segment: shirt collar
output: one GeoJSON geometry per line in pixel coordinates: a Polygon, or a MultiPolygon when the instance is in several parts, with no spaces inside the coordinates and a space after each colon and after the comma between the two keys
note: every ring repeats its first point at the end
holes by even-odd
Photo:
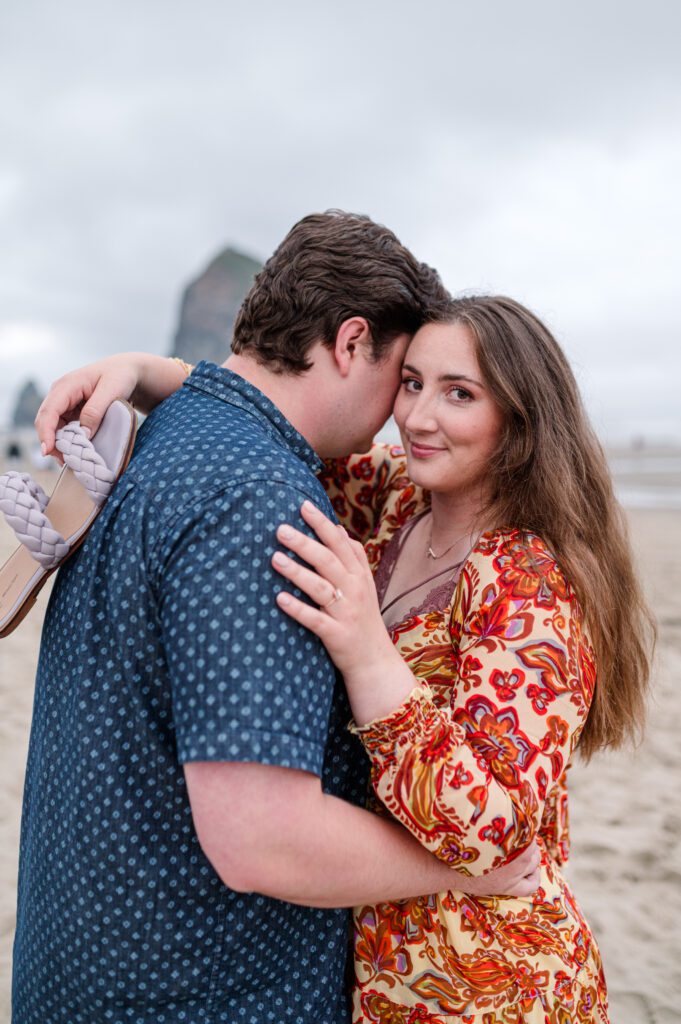
{"type": "Polygon", "coordinates": [[[287,447],[299,458],[308,465],[313,473],[317,474],[323,466],[323,462],[304,437],[299,433],[271,400],[252,384],[230,370],[207,361],[201,360],[183,384],[187,387],[205,393],[245,411],[259,421],[273,438],[287,447]]]}

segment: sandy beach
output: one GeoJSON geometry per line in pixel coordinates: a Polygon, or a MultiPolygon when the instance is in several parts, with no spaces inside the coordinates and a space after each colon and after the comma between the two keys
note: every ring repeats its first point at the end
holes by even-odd
{"type": "MultiPolygon", "coordinates": [[[[593,927],[602,950],[610,993],[612,1024],[670,1024],[681,1020],[681,743],[681,557],[681,509],[640,509],[629,513],[633,542],[651,602],[659,621],[660,633],[647,734],[640,748],[598,756],[587,766],[577,761],[571,776],[572,856],[569,871],[575,893],[593,927]]],[[[14,633],[0,642],[0,752],[4,785],[0,793],[0,1024],[10,1022],[11,950],[14,926],[16,877],[22,788],[32,704],[32,692],[42,620],[50,586],[44,589],[33,612],[14,633]]],[[[0,522],[0,561],[4,561],[14,546],[9,530],[0,522]]]]}

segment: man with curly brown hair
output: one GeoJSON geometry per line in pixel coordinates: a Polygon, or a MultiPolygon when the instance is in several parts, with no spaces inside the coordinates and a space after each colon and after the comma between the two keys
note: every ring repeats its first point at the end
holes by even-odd
{"type": "MultiPolygon", "coordinates": [[[[222,366],[201,362],[172,397],[156,407],[143,424],[131,462],[83,546],[59,573],[43,632],[24,811],[14,983],[14,1024],[179,1024],[183,1022],[346,1024],[350,1017],[344,980],[350,906],[449,889],[455,877],[400,827],[361,808],[367,783],[366,758],[346,727],[351,714],[342,682],[318,639],[279,611],[271,562],[279,523],[297,522],[305,498],[334,515],[317,477],[322,459],[365,449],[390,413],[406,344],[446,294],[435,272],[417,261],[390,231],[364,217],[333,211],[307,217],[295,225],[258,276],[237,320],[232,353],[222,366]]],[[[79,416],[94,432],[115,391],[150,407],[178,385],[178,362],[140,354],[114,358],[62,378],[53,388],[38,419],[39,432],[49,451],[59,416],[90,395],[79,416]]],[[[455,876],[456,887],[475,888],[476,880],[455,876]]]]}

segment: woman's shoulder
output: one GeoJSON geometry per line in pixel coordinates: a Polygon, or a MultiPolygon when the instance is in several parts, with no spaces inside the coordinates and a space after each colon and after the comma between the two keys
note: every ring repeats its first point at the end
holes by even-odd
{"type": "Polygon", "coordinates": [[[462,571],[452,611],[450,625],[452,641],[463,663],[478,671],[486,657],[493,659],[493,672],[506,671],[509,679],[527,679],[533,689],[527,691],[541,716],[546,708],[545,699],[555,700],[560,693],[585,718],[594,690],[596,674],[596,659],[581,606],[549,543],[529,530],[515,529],[496,529],[482,535],[462,571]],[[535,675],[530,681],[528,671],[535,675]]]}
{"type": "Polygon", "coordinates": [[[365,544],[383,542],[412,516],[422,509],[426,500],[424,493],[410,481],[406,471],[406,459],[403,449],[395,445],[374,443],[368,452],[327,461],[319,477],[339,520],[354,538],[365,544]]]}
{"type": "Polygon", "coordinates": [[[387,473],[392,477],[396,475],[406,475],[406,457],[403,449],[398,445],[392,445],[385,443],[373,442],[368,452],[351,454],[346,456],[325,460],[320,476],[323,483],[332,481],[339,487],[352,481],[369,482],[378,475],[387,473]]]}
{"type": "Polygon", "coordinates": [[[574,600],[573,591],[549,543],[535,533],[525,529],[502,527],[483,533],[472,551],[464,567],[464,573],[470,583],[475,583],[475,589],[489,597],[500,596],[526,601],[546,607],[551,607],[574,600]]]}

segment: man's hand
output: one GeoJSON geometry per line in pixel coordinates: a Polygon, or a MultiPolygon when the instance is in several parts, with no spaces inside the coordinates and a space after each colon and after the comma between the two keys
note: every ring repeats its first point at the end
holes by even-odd
{"type": "Polygon", "coordinates": [[[527,897],[536,891],[540,883],[541,852],[537,841],[533,840],[531,844],[513,860],[486,874],[475,878],[466,878],[461,890],[474,897],[489,897],[498,896],[527,897]]]}
{"type": "Polygon", "coordinates": [[[451,890],[478,896],[528,896],[539,886],[539,851],[535,842],[512,862],[476,879],[459,873],[428,852],[401,825],[323,793],[319,778],[303,771],[251,763],[187,763],[184,768],[195,827],[202,849],[225,884],[236,891],[253,891],[306,906],[339,907],[378,903],[451,890]]]}

